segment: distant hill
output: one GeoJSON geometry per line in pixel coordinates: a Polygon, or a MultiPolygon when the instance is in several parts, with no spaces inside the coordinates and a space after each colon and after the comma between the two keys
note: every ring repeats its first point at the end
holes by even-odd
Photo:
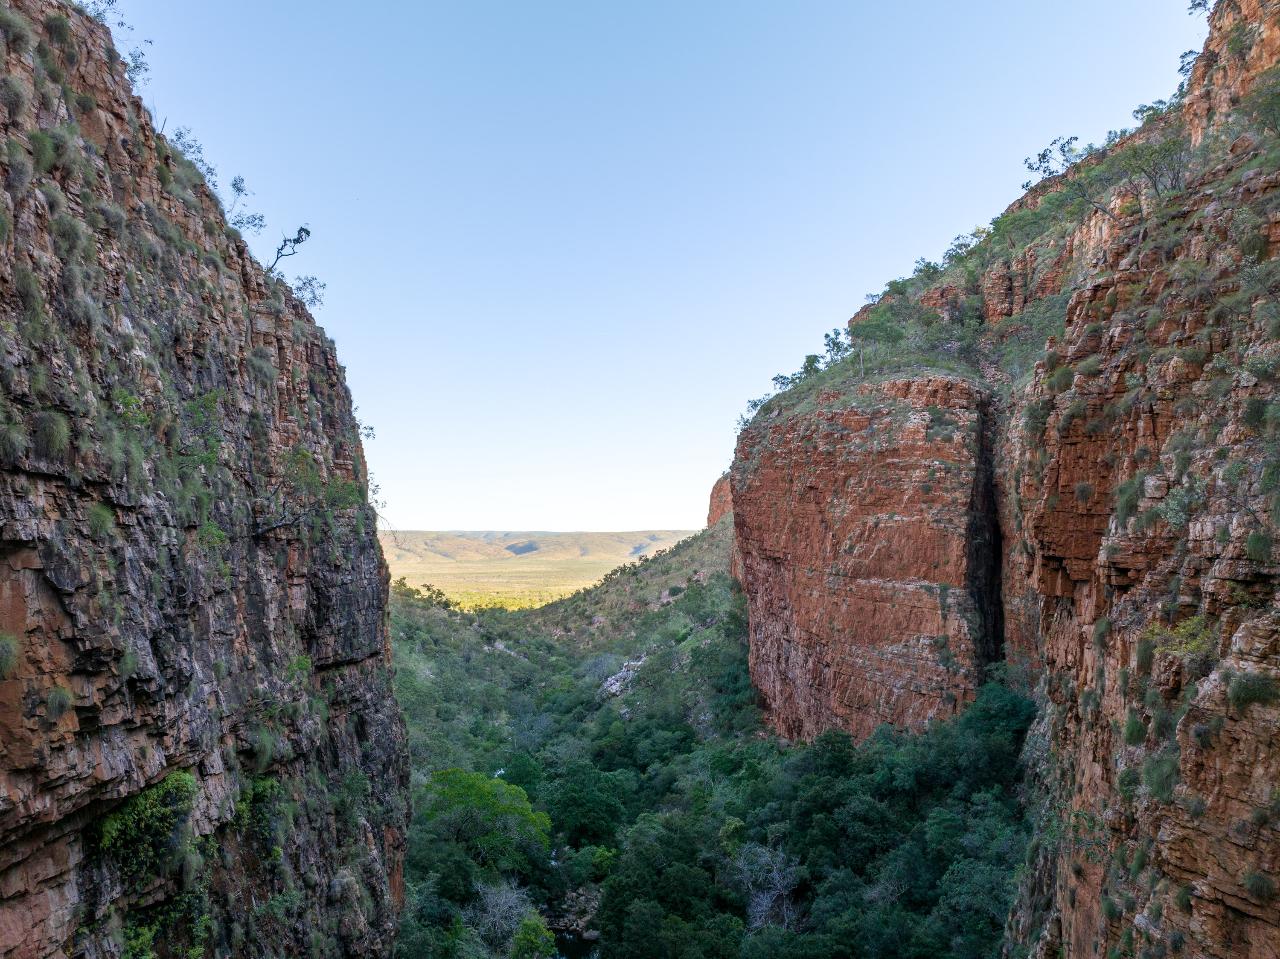
{"type": "Polygon", "coordinates": [[[691,530],[650,530],[622,532],[460,531],[381,531],[379,535],[393,580],[404,576],[411,586],[432,585],[465,606],[498,605],[514,608],[543,605],[597,582],[612,569],[671,546],[696,532],[691,530]]]}

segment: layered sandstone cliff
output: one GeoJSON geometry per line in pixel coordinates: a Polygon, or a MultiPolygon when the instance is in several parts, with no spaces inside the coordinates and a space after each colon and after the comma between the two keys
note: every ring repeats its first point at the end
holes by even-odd
{"type": "Polygon", "coordinates": [[[0,211],[0,889],[0,956],[381,955],[392,947],[405,823],[406,758],[402,727],[389,687],[384,607],[388,580],[375,535],[359,432],[333,345],[283,283],[263,273],[195,169],[156,134],[104,26],[56,0],[10,0],[0,11],[5,73],[0,85],[5,143],[0,211]]]}
{"type": "Polygon", "coordinates": [[[1164,171],[1116,179],[1096,207],[1054,220],[1070,188],[1049,180],[1012,208],[1000,240],[938,276],[898,286],[856,322],[906,315],[915,324],[898,349],[921,353],[889,374],[862,375],[856,357],[768,402],[741,436],[732,475],[734,517],[751,617],[752,670],[776,729],[805,737],[833,724],[863,736],[880,721],[912,725],[955,708],[994,661],[1031,675],[1043,708],[1027,749],[1029,792],[1039,831],[1010,930],[1011,955],[1280,957],[1280,552],[1280,134],[1244,107],[1280,57],[1280,3],[1223,0],[1211,16],[1211,34],[1182,103],[1115,149],[1169,145],[1164,171]]]}
{"type": "Polygon", "coordinates": [[[708,528],[714,526],[725,516],[733,512],[733,508],[730,481],[727,473],[717,479],[710,494],[709,501],[707,524],[708,528]]]}
{"type": "Polygon", "coordinates": [[[864,737],[881,723],[919,727],[931,719],[952,715],[973,695],[984,668],[1000,654],[990,641],[997,635],[998,587],[987,394],[958,378],[939,376],[820,391],[809,409],[774,408],[741,436],[733,475],[736,535],[741,579],[751,604],[751,674],[780,733],[808,739],[827,728],[840,727],[864,737]]]}

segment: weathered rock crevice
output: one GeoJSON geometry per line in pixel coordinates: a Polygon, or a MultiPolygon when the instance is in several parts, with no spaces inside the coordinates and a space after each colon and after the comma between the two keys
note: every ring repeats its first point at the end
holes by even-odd
{"type": "Polygon", "coordinates": [[[969,550],[967,587],[979,621],[975,625],[975,664],[978,676],[984,678],[989,668],[1004,662],[1005,656],[1002,574],[1004,547],[997,496],[995,451],[1000,420],[994,410],[995,402],[989,395],[981,398],[975,435],[978,446],[975,457],[975,476],[974,499],[970,509],[969,550]]]}
{"type": "MultiPolygon", "coordinates": [[[[1106,206],[1065,219],[1025,247],[929,277],[898,281],[852,322],[916,322],[906,362],[863,377],[855,361],[806,378],[766,403],[740,435],[731,480],[739,572],[749,603],[752,675],[776,730],[807,739],[832,726],[864,738],[883,722],[912,729],[960,710],[991,667],[1005,663],[1035,691],[1041,712],[1026,741],[1027,807],[1038,832],[1009,927],[1009,955],[1038,957],[1163,956],[1280,957],[1280,628],[1280,265],[1280,183],[1276,140],[1246,110],[1254,83],[1271,82],[1280,59],[1280,4],[1272,0],[1218,2],[1184,101],[1113,150],[1146,149],[1173,131],[1195,146],[1179,189],[1161,192],[1120,180],[1106,206]],[[955,341],[927,355],[941,323],[956,327],[955,341]],[[973,365],[956,372],[967,349],[973,365]]],[[[1018,223],[1037,213],[1065,180],[1046,180],[1008,210],[1018,223]]]]}

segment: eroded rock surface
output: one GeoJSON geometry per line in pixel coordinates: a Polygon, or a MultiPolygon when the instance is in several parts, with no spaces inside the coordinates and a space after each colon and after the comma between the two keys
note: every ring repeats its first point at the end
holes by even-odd
{"type": "MultiPolygon", "coordinates": [[[[1275,143],[1242,119],[1245,97],[1280,57],[1280,4],[1270,0],[1218,3],[1183,105],[1117,150],[1180,127],[1208,160],[1187,159],[1192,174],[1173,192],[1160,194],[1133,178],[1072,225],[987,262],[969,276],[945,273],[923,291],[888,293],[940,324],[982,323],[971,373],[955,376],[924,368],[868,381],[856,376],[792,390],[766,404],[741,437],[732,474],[735,524],[751,618],[751,665],[775,728],[807,738],[833,725],[864,737],[880,722],[912,726],[958,709],[990,663],[1001,659],[1036,690],[1042,713],[1027,743],[1028,798],[1039,834],[1009,927],[1009,954],[1044,957],[1173,956],[1276,958],[1280,952],[1280,621],[1277,611],[1280,463],[1280,181],[1275,143]],[[1028,368],[1017,345],[1047,317],[1061,321],[1028,368]]],[[[1032,214],[1063,181],[1048,180],[1009,210],[1032,214]]],[[[959,335],[936,354],[952,364],[965,348],[959,335]]],[[[853,322],[873,321],[869,306],[853,322]]]]}
{"type": "Polygon", "coordinates": [[[359,430],[333,345],[283,283],[263,274],[196,171],[156,134],[102,25],[55,0],[15,0],[4,9],[4,190],[0,195],[0,719],[0,956],[111,956],[146,945],[160,955],[386,955],[394,935],[406,820],[407,765],[402,726],[389,686],[385,607],[388,576],[376,541],[359,430]]]}
{"type": "Polygon", "coordinates": [[[729,477],[726,473],[718,479],[713,486],[709,500],[707,527],[714,526],[719,520],[733,511],[732,497],[729,477]]]}
{"type": "Polygon", "coordinates": [[[999,655],[991,643],[999,630],[983,618],[998,609],[990,452],[985,445],[988,396],[958,378],[939,377],[895,381],[818,395],[815,408],[757,420],[740,438],[733,476],[736,540],[750,612],[752,677],[765,699],[771,723],[786,736],[808,738],[834,726],[864,737],[881,723],[919,727],[932,718],[952,715],[972,696],[985,665],[999,655]]]}

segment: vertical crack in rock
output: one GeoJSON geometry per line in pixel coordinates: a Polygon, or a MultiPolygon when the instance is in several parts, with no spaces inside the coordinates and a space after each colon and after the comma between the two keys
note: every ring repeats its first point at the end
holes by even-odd
{"type": "Polygon", "coordinates": [[[981,682],[990,667],[1004,661],[1003,593],[1001,579],[1004,550],[996,494],[995,471],[995,448],[998,419],[993,413],[994,400],[988,395],[980,398],[977,413],[978,420],[974,435],[978,445],[975,460],[973,501],[969,510],[970,524],[968,537],[967,588],[972,599],[976,615],[974,630],[975,670],[981,682]]]}

